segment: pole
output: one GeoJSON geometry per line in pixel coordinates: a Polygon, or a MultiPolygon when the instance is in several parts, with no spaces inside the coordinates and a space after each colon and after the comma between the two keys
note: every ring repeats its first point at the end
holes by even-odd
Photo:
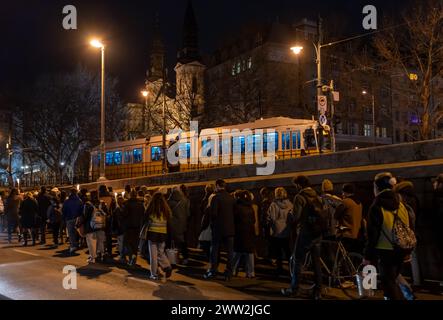
{"type": "Polygon", "coordinates": [[[142,118],[143,124],[142,126],[143,134],[147,133],[146,132],[146,119],[147,103],[147,95],[145,98],[145,103],[143,109],[142,118]]]}
{"type": "MultiPolygon", "coordinates": [[[[316,48],[316,52],[317,74],[317,104],[319,100],[319,98],[322,94],[322,77],[321,62],[322,30],[322,21],[321,17],[318,17],[318,39],[316,48]]],[[[318,147],[319,153],[322,153],[322,142],[320,138],[318,142],[318,147]]],[[[318,126],[321,131],[322,127],[319,121],[318,120],[318,126]]]]}
{"type": "Polygon", "coordinates": [[[167,171],[166,160],[166,94],[165,96],[166,80],[165,73],[163,70],[163,90],[162,88],[163,101],[162,114],[163,120],[162,141],[163,156],[162,161],[162,171],[164,175],[167,171]]]}
{"type": "Polygon", "coordinates": [[[12,145],[12,137],[13,117],[11,112],[10,115],[9,123],[8,138],[8,149],[7,147],[8,155],[8,171],[7,169],[8,175],[8,183],[10,187],[13,187],[14,185],[13,175],[12,168],[12,158],[13,154],[12,145]]]}
{"type": "Polygon", "coordinates": [[[392,144],[396,143],[395,142],[395,132],[394,117],[393,104],[393,100],[392,83],[392,75],[390,75],[390,104],[391,122],[391,127],[392,144]]]}
{"type": "Polygon", "coordinates": [[[330,90],[331,110],[331,136],[332,152],[335,152],[336,150],[335,130],[335,115],[334,96],[333,97],[334,89],[334,82],[335,81],[331,80],[330,85],[330,90]]]}
{"type": "Polygon", "coordinates": [[[102,46],[101,51],[101,58],[102,62],[101,69],[101,138],[100,151],[101,155],[100,164],[100,176],[98,180],[101,181],[107,180],[105,174],[105,118],[105,48],[106,47],[102,46]]]}

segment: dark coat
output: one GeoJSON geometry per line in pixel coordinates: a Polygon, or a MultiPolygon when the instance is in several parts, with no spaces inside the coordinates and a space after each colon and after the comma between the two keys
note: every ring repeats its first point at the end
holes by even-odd
{"type": "Polygon", "coordinates": [[[225,190],[221,190],[216,193],[213,198],[211,202],[210,212],[211,220],[212,233],[213,239],[220,239],[225,237],[235,236],[234,212],[234,208],[235,202],[234,198],[225,190]]]}
{"type": "Polygon", "coordinates": [[[19,223],[19,211],[21,200],[20,196],[16,195],[17,196],[9,197],[6,199],[5,208],[5,212],[7,219],[8,223],[15,224],[19,223]]]}
{"type": "Polygon", "coordinates": [[[47,217],[47,212],[50,205],[51,205],[50,198],[46,193],[39,193],[38,198],[37,196],[37,201],[39,209],[39,216],[43,219],[41,220],[46,221],[47,217]]]}
{"type": "Polygon", "coordinates": [[[144,208],[144,204],[142,200],[135,198],[131,198],[125,202],[123,207],[122,218],[122,229],[126,232],[130,230],[134,230],[138,233],[141,228],[143,221],[145,209],[144,208]]]}
{"type": "Polygon", "coordinates": [[[91,223],[92,215],[94,211],[94,207],[100,208],[99,207],[101,203],[101,208],[106,215],[108,212],[108,210],[104,202],[102,202],[94,204],[88,201],[85,205],[83,213],[82,225],[84,225],[84,231],[86,234],[94,232],[100,230],[95,230],[91,227],[91,223]]]}
{"type": "Polygon", "coordinates": [[[187,222],[190,215],[190,203],[188,199],[178,190],[173,190],[172,194],[168,200],[168,205],[170,206],[172,213],[169,223],[169,230],[172,237],[175,241],[183,242],[185,239],[184,235],[187,229],[187,222]]]}
{"type": "Polygon", "coordinates": [[[354,196],[348,197],[350,198],[345,198],[336,210],[335,214],[335,218],[340,226],[347,227],[347,230],[343,231],[342,236],[346,238],[357,239],[362,225],[362,212],[363,208],[361,202],[354,196]]]}
{"type": "Polygon", "coordinates": [[[66,221],[72,220],[75,219],[81,215],[82,215],[83,211],[83,204],[79,197],[77,195],[71,194],[68,199],[64,202],[62,211],[63,217],[66,221]]]}
{"type": "Polygon", "coordinates": [[[250,253],[254,252],[256,238],[255,235],[255,215],[252,203],[245,200],[239,199],[236,203],[234,207],[235,236],[234,243],[234,250],[237,252],[246,253],[250,253]]]}
{"type": "Polygon", "coordinates": [[[24,228],[33,228],[37,225],[36,224],[38,213],[38,206],[37,201],[31,198],[27,198],[21,203],[20,208],[20,218],[21,226],[24,228]]]}

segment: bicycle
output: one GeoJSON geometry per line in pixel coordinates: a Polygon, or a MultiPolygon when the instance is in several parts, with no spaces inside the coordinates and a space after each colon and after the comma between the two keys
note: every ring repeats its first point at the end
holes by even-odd
{"type": "MultiPolygon", "coordinates": [[[[321,240],[322,246],[336,246],[332,268],[328,267],[323,256],[319,258],[322,268],[322,274],[327,276],[328,280],[328,287],[337,287],[341,289],[345,295],[352,299],[359,299],[356,280],[356,276],[359,268],[362,264],[363,260],[363,256],[359,253],[355,252],[347,252],[341,240],[343,232],[350,228],[343,227],[339,227],[337,240],[321,240]]],[[[311,275],[313,275],[312,268],[312,260],[310,250],[305,255],[301,270],[301,277],[311,275]]],[[[295,251],[290,258],[289,264],[291,276],[293,275],[294,265],[295,261],[294,256],[295,251]]],[[[315,285],[312,284],[306,288],[311,291],[315,285]]],[[[328,249],[327,253],[332,253],[328,249]]],[[[330,259],[333,256],[329,256],[330,259]]]]}

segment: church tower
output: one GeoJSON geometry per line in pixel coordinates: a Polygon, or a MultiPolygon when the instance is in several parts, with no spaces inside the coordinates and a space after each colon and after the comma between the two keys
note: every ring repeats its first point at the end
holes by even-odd
{"type": "Polygon", "coordinates": [[[199,118],[204,112],[204,78],[205,66],[203,65],[201,57],[199,53],[198,26],[195,16],[191,0],[188,0],[184,21],[182,46],[177,55],[177,64],[175,68],[176,74],[176,98],[179,108],[178,112],[182,113],[188,113],[182,118],[187,118],[195,120],[199,118]]]}
{"type": "Polygon", "coordinates": [[[159,15],[156,13],[154,25],[153,31],[154,29],[152,41],[150,46],[149,65],[147,72],[147,82],[155,82],[156,80],[163,79],[163,74],[165,66],[165,47],[162,38],[160,28],[159,15]]]}

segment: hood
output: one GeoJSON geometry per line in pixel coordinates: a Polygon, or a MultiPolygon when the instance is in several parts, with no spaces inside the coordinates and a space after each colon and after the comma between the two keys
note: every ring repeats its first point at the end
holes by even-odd
{"type": "Polygon", "coordinates": [[[183,195],[179,190],[175,189],[174,189],[171,194],[170,198],[168,199],[170,200],[178,202],[182,200],[183,199],[183,195]]]}
{"type": "Polygon", "coordinates": [[[282,199],[284,200],[279,199],[274,201],[276,202],[275,203],[282,209],[288,209],[291,205],[292,207],[292,203],[287,199],[282,199]]]}
{"type": "Polygon", "coordinates": [[[315,199],[318,196],[315,190],[310,187],[306,187],[308,188],[305,188],[300,191],[300,195],[301,195],[307,198],[308,201],[311,200],[315,199]]]}
{"type": "Polygon", "coordinates": [[[393,210],[397,210],[399,207],[400,201],[398,195],[392,190],[388,189],[383,191],[376,197],[376,201],[375,199],[377,205],[391,211],[393,210]]]}

